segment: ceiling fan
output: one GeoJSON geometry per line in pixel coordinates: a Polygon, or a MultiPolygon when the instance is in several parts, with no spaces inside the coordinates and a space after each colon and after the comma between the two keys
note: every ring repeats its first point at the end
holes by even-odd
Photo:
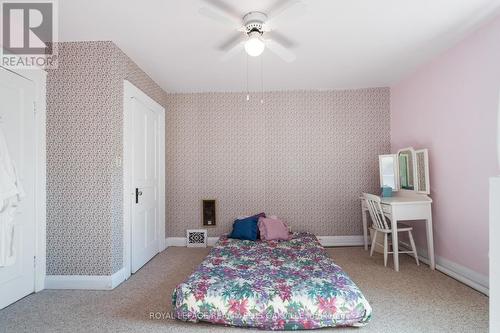
{"type": "Polygon", "coordinates": [[[234,8],[222,0],[203,0],[208,6],[200,8],[199,13],[204,16],[231,27],[237,32],[218,47],[218,49],[226,53],[221,60],[226,60],[236,55],[244,49],[248,55],[255,57],[260,56],[266,48],[287,62],[291,62],[295,60],[295,55],[289,50],[297,45],[291,40],[274,30],[277,21],[287,14],[289,18],[303,14],[305,10],[305,4],[299,0],[279,0],[270,8],[266,12],[254,11],[242,15],[234,8]]]}

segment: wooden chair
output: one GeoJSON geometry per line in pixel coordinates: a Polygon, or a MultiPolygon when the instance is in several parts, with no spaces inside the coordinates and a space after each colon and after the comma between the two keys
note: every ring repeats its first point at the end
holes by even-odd
{"type": "MultiPolygon", "coordinates": [[[[387,222],[388,218],[384,214],[381,204],[381,200],[379,196],[363,193],[364,198],[370,214],[373,223],[372,228],[374,231],[370,252],[370,256],[372,256],[376,244],[384,246],[384,265],[387,266],[387,260],[388,254],[394,253],[388,251],[389,246],[388,237],[392,232],[391,225],[387,222]],[[376,243],[377,235],[379,232],[384,234],[384,244],[376,243]]],[[[417,265],[419,265],[419,261],[412,233],[412,228],[406,225],[400,224],[403,227],[396,226],[398,232],[408,232],[411,247],[412,251],[399,251],[399,253],[412,253],[416,261],[417,265]]],[[[392,244],[393,248],[400,244],[392,244]]]]}

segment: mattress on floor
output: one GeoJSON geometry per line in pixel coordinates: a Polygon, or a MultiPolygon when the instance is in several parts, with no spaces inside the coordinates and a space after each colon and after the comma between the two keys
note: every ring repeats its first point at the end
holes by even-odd
{"type": "Polygon", "coordinates": [[[176,287],[172,297],[174,314],[177,319],[194,322],[203,321],[218,324],[276,330],[295,329],[310,329],[340,326],[364,326],[371,318],[371,307],[360,290],[344,271],[332,260],[313,234],[295,233],[290,241],[248,241],[232,239],[222,236],[205,259],[188,279],[176,287]]]}

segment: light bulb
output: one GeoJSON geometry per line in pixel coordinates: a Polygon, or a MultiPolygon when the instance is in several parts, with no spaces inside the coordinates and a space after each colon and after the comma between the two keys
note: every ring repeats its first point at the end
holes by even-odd
{"type": "Polygon", "coordinates": [[[265,43],[261,40],[260,36],[261,36],[259,32],[255,31],[249,34],[249,38],[246,42],[244,47],[248,55],[255,57],[261,55],[265,48],[265,43]]]}

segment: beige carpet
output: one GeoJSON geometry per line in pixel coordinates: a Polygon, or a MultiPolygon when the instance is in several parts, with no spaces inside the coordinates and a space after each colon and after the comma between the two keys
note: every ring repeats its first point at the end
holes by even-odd
{"type": "MultiPolygon", "coordinates": [[[[175,286],[188,276],[210,249],[170,248],[157,256],[137,273],[113,291],[65,291],[47,290],[27,297],[0,311],[0,332],[127,332],[131,331],[150,332],[249,332],[253,330],[222,327],[209,324],[192,324],[169,319],[150,319],[150,313],[168,313],[171,308],[171,293],[175,286]]],[[[360,248],[333,248],[328,250],[336,262],[344,268],[361,289],[373,307],[373,318],[365,328],[323,329],[319,332],[393,332],[397,333],[418,332],[488,332],[488,298],[464,285],[436,271],[432,271],[425,265],[417,267],[412,258],[401,256],[401,270],[398,274],[389,267],[384,268],[382,256],[376,253],[373,258],[360,248]]]]}

